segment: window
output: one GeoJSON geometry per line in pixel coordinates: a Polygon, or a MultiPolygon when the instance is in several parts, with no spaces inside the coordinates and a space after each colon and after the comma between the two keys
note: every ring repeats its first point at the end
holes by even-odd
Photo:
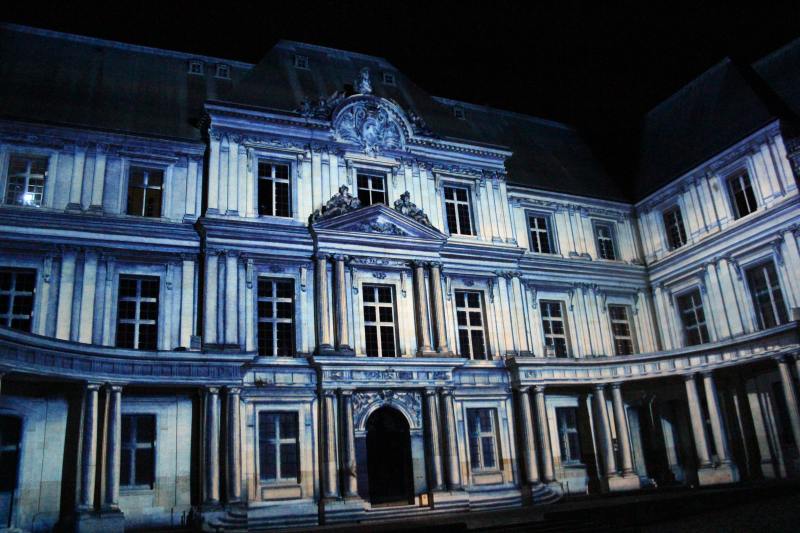
{"type": "Polygon", "coordinates": [[[463,108],[464,107],[457,106],[453,107],[453,113],[455,117],[456,118],[460,120],[465,120],[465,112],[463,108]]]}
{"type": "Polygon", "coordinates": [[[309,69],[309,64],[308,57],[303,55],[294,55],[294,64],[295,68],[302,69],[309,69]]]}
{"type": "Polygon", "coordinates": [[[259,412],[258,420],[259,452],[259,462],[260,478],[261,482],[299,481],[298,413],[259,412]]]}
{"type": "Polygon", "coordinates": [[[364,317],[366,346],[366,355],[376,357],[396,357],[394,309],[393,296],[393,290],[392,286],[372,285],[364,285],[363,290],[364,317]]]}
{"type": "Polygon", "coordinates": [[[699,290],[695,290],[677,297],[677,301],[681,317],[684,327],[685,337],[687,345],[695,345],[709,342],[709,336],[707,328],[701,296],[699,290]]]}
{"type": "Polygon", "coordinates": [[[230,67],[226,64],[216,64],[216,70],[215,77],[225,79],[230,79],[230,67]]]}
{"type": "Polygon", "coordinates": [[[469,196],[469,189],[457,187],[444,187],[445,203],[448,227],[450,234],[473,235],[471,220],[469,196]]]}
{"type": "Polygon", "coordinates": [[[394,74],[386,72],[384,72],[383,75],[382,79],[384,84],[386,85],[395,86],[396,83],[394,74]]]}
{"type": "Polygon", "coordinates": [[[488,408],[478,408],[474,409],[467,409],[467,416],[469,439],[470,465],[473,471],[492,470],[497,470],[499,465],[495,426],[495,410],[488,408]]]}
{"type": "Polygon", "coordinates": [[[358,173],[357,176],[357,194],[362,206],[368,206],[374,204],[386,204],[386,198],[385,180],[383,176],[358,173]]]}
{"type": "Polygon", "coordinates": [[[131,167],[128,189],[128,199],[127,214],[131,215],[149,217],[160,217],[162,208],[163,170],[138,167],[131,167]]]}
{"type": "Polygon", "coordinates": [[[0,326],[27,332],[31,332],[36,276],[35,271],[29,270],[0,270],[0,326]]]}
{"type": "Polygon", "coordinates": [[[291,217],[290,194],[290,178],[289,166],[285,164],[277,164],[259,160],[258,169],[258,211],[261,216],[291,217]]]}
{"type": "Polygon", "coordinates": [[[681,211],[678,206],[674,206],[663,212],[663,218],[670,250],[674,250],[683,246],[687,243],[686,233],[681,211]]]}
{"type": "Polygon", "coordinates": [[[7,186],[5,200],[5,204],[41,207],[48,166],[48,158],[16,155],[11,155],[9,163],[7,186]]]}
{"type": "Polygon", "coordinates": [[[149,414],[138,414],[136,415],[122,415],[121,443],[120,482],[121,487],[141,487],[146,486],[153,487],[155,478],[155,452],[156,430],[156,416],[149,414]]]}
{"type": "Polygon", "coordinates": [[[21,431],[22,427],[21,419],[14,416],[0,415],[0,493],[4,497],[3,508],[0,512],[2,519],[1,526],[5,528],[10,525],[8,512],[16,509],[12,509],[8,497],[14,498],[13,492],[18,488],[18,477],[20,454],[21,431]]]}
{"type": "Polygon", "coordinates": [[[617,255],[616,251],[613,227],[610,223],[595,223],[594,228],[598,257],[604,259],[611,260],[615,260],[617,255]]]}
{"type": "Polygon", "coordinates": [[[551,229],[551,220],[548,215],[532,214],[528,216],[530,237],[530,247],[531,251],[539,253],[551,254],[555,252],[551,229]]]}
{"type": "Polygon", "coordinates": [[[460,355],[474,359],[487,359],[487,352],[485,342],[484,323],[481,299],[481,293],[476,291],[456,291],[455,294],[458,334],[460,355]]]}
{"type": "Polygon", "coordinates": [[[745,170],[728,178],[728,187],[734,212],[735,219],[743,217],[755,211],[757,207],[755,196],[748,173],[745,170]]]}
{"type": "Polygon", "coordinates": [[[153,277],[120,277],[119,283],[116,346],[144,350],[155,350],[157,346],[158,326],[158,316],[159,278],[153,277]]]}
{"type": "Polygon", "coordinates": [[[747,270],[747,280],[758,320],[759,329],[767,329],[785,323],[788,319],[786,307],[773,262],[770,261],[747,270]]]}
{"type": "Polygon", "coordinates": [[[204,75],[204,63],[201,61],[194,60],[189,62],[189,68],[188,73],[195,75],[204,75]]]}
{"type": "Polygon", "coordinates": [[[260,277],[258,281],[258,347],[259,355],[266,356],[293,356],[294,326],[293,322],[294,306],[294,280],[275,279],[260,277]]]}
{"type": "Polygon", "coordinates": [[[573,407],[558,407],[555,409],[558,432],[561,459],[563,464],[577,464],[581,463],[580,441],[577,423],[577,408],[573,407]]]}
{"type": "Polygon", "coordinates": [[[557,357],[566,357],[568,354],[566,326],[565,328],[564,308],[563,303],[554,301],[540,301],[542,321],[542,325],[544,333],[545,346],[552,350],[557,357]]]}
{"type": "Polygon", "coordinates": [[[610,320],[616,355],[629,355],[635,353],[635,341],[630,322],[629,306],[619,305],[608,305],[608,312],[610,320]]]}

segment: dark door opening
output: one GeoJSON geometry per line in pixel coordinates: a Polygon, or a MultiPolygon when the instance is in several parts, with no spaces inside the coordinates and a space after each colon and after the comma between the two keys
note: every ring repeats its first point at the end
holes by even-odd
{"type": "Polygon", "coordinates": [[[12,527],[13,507],[15,494],[17,487],[17,481],[19,457],[19,448],[21,433],[21,424],[19,418],[8,416],[0,416],[0,528],[12,527]]]}
{"type": "Polygon", "coordinates": [[[405,417],[396,410],[389,407],[382,407],[371,414],[367,422],[367,450],[368,478],[370,501],[374,504],[394,504],[399,505],[413,503],[412,466],[409,427],[405,417]]]}

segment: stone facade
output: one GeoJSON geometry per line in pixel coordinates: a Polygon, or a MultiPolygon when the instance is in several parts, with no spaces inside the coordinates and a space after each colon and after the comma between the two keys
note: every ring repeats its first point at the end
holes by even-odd
{"type": "Polygon", "coordinates": [[[208,99],[199,140],[9,119],[0,120],[0,275],[0,296],[16,302],[0,328],[0,431],[3,465],[17,470],[0,492],[0,526],[40,532],[60,525],[82,531],[191,525],[212,530],[305,526],[553,502],[563,496],[683,484],[704,485],[798,475],[800,424],[796,377],[800,365],[797,321],[800,304],[797,167],[800,152],[789,150],[781,120],[773,121],[633,204],[517,185],[504,166],[512,150],[435,136],[436,127],[394,101],[374,94],[369,70],[361,70],[354,90],[283,113],[208,99]],[[157,177],[157,213],[130,213],[145,188],[134,183],[146,171],[157,177]],[[41,198],[28,198],[37,160],[46,168],[41,198]],[[734,177],[744,175],[750,183],[738,205],[734,177]],[[665,215],[678,206],[683,234],[665,215]],[[26,179],[22,197],[12,194],[20,175],[26,179]]]}

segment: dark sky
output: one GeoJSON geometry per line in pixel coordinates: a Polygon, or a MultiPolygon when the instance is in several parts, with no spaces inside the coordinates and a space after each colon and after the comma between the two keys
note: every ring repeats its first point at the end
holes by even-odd
{"type": "Polygon", "coordinates": [[[138,44],[255,62],[280,38],[284,38],[383,56],[432,94],[498,107],[573,124],[581,129],[611,172],[623,180],[633,172],[636,130],[642,114],[727,55],[748,63],[800,36],[800,2],[753,2],[736,8],[733,3],[620,1],[616,2],[509,2],[498,0],[475,2],[296,1],[220,2],[212,6],[202,2],[110,2],[106,4],[44,3],[17,1],[4,5],[1,17],[7,21],[138,44]]]}

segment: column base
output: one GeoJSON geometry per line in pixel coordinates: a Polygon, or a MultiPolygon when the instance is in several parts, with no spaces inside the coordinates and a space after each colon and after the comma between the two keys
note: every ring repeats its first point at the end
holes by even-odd
{"type": "Polygon", "coordinates": [[[429,347],[424,347],[417,350],[416,357],[439,357],[442,355],[429,347]]]}
{"type": "Polygon", "coordinates": [[[430,507],[437,510],[446,509],[453,511],[466,510],[469,508],[469,496],[467,492],[458,488],[457,490],[435,491],[430,493],[430,507]]]}
{"type": "Polygon", "coordinates": [[[99,512],[91,511],[79,511],[76,515],[74,521],[74,529],[75,533],[123,533],[125,528],[125,521],[124,514],[120,510],[105,509],[99,512]]]}
{"type": "Polygon", "coordinates": [[[362,521],[366,511],[367,503],[361,498],[356,496],[345,498],[329,498],[323,499],[321,503],[322,517],[323,524],[327,524],[362,521]]]}
{"type": "Polygon", "coordinates": [[[69,203],[64,210],[74,212],[78,212],[82,211],[82,207],[80,203],[69,203]]]}
{"type": "Polygon", "coordinates": [[[103,209],[102,205],[90,205],[88,209],[88,212],[95,214],[101,214],[103,213],[103,209]]]}
{"type": "Polygon", "coordinates": [[[341,346],[337,346],[333,352],[335,355],[348,356],[354,356],[355,354],[354,350],[349,346],[348,345],[345,345],[341,346]]]}
{"type": "Polygon", "coordinates": [[[317,355],[324,356],[336,355],[336,351],[332,345],[326,344],[318,346],[316,353],[317,355]]]}
{"type": "Polygon", "coordinates": [[[638,475],[632,474],[621,476],[617,475],[606,478],[606,484],[609,492],[619,492],[633,490],[637,490],[641,488],[641,481],[638,475]]]}
{"type": "Polygon", "coordinates": [[[698,469],[698,485],[703,486],[733,483],[739,481],[739,477],[738,468],[730,462],[725,464],[721,464],[715,467],[710,466],[706,467],[702,467],[698,469]]]}

